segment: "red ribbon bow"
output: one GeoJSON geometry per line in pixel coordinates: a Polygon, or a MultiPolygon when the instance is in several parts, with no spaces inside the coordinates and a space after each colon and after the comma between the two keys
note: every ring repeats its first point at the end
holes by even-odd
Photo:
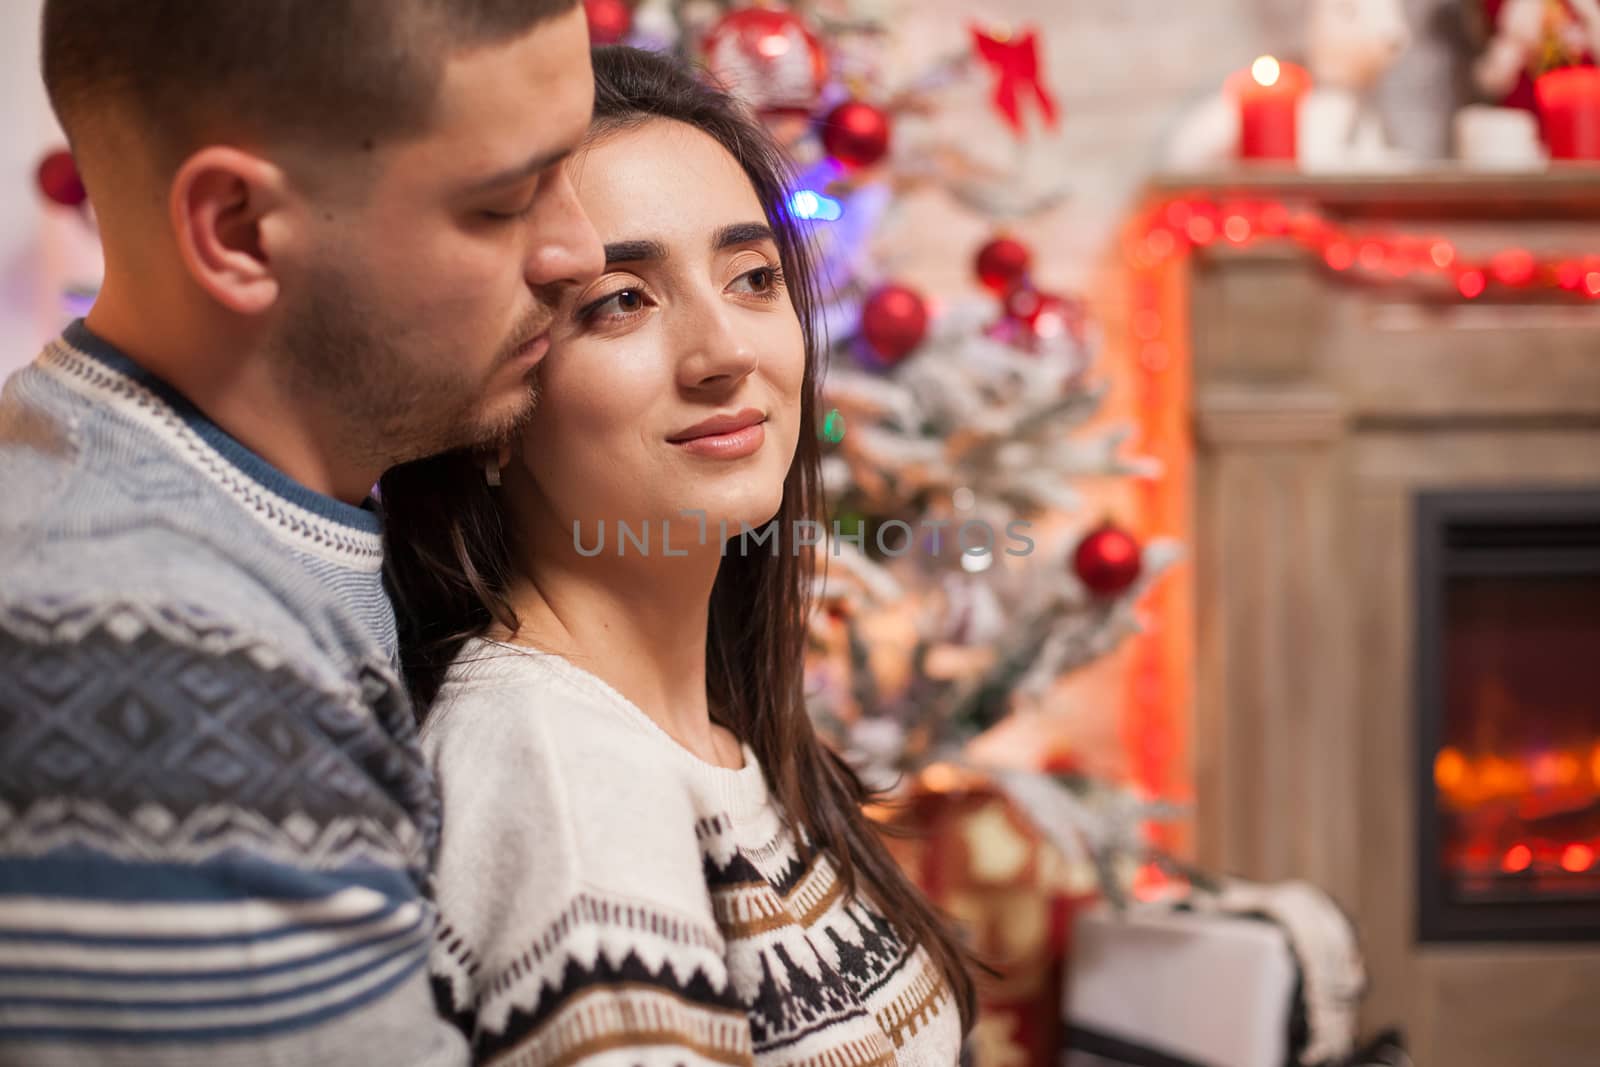
{"type": "Polygon", "coordinates": [[[1039,108],[1047,123],[1053,127],[1057,125],[1057,104],[1042,82],[1040,74],[1036,31],[1032,30],[1020,34],[994,37],[974,25],[972,32],[976,52],[994,71],[998,77],[994,90],[994,105],[1019,137],[1024,132],[1019,92],[1030,92],[1036,100],[1039,108]]]}

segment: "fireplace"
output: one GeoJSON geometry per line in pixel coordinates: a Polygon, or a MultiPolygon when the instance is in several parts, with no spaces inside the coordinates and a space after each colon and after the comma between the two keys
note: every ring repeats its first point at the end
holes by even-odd
{"type": "MultiPolygon", "coordinates": [[[[1361,285],[1322,262],[1263,245],[1217,243],[1160,278],[1161,315],[1188,319],[1187,341],[1162,366],[1192,401],[1193,453],[1173,450],[1167,481],[1192,471],[1192,506],[1181,494],[1166,512],[1193,549],[1193,648],[1196,858],[1203,868],[1264,880],[1302,878],[1331,891],[1359,928],[1371,986],[1361,1008],[1364,1030],[1401,1024],[1418,1067],[1596,1064],[1600,1016],[1587,1005],[1600,985],[1600,897],[1579,867],[1593,815],[1582,801],[1585,746],[1600,740],[1595,527],[1600,524],[1600,305],[1453,299],[1406,285],[1361,285]],[[1448,692],[1481,694],[1463,707],[1447,705],[1448,692]]],[[[1309,203],[1333,218],[1484,249],[1600,249],[1600,184],[1593,173],[1557,170],[1534,176],[1229,177],[1211,188],[1219,195],[1309,203]]],[[[1147,441],[1182,440],[1182,428],[1153,387],[1147,441]]]]}
{"type": "Polygon", "coordinates": [[[1600,940],[1600,495],[1600,490],[1425,492],[1417,497],[1418,931],[1421,941],[1600,940]]]}

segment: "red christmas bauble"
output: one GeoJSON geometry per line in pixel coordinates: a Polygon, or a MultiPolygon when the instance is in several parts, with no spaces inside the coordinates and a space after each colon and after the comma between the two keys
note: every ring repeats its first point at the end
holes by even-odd
{"type": "Polygon", "coordinates": [[[598,45],[616,44],[624,40],[631,31],[633,22],[633,11],[625,0],[584,0],[589,29],[591,44],[598,45]]]}
{"type": "Polygon", "coordinates": [[[38,186],[43,195],[54,203],[68,207],[81,207],[88,199],[87,191],[80,177],[71,153],[63,149],[48,154],[40,163],[37,174],[38,186]]]}
{"type": "Polygon", "coordinates": [[[1004,306],[1006,315],[1026,328],[1026,335],[1037,341],[1051,341],[1069,336],[1082,341],[1085,321],[1082,305],[1074,299],[1039,291],[1025,285],[1009,291],[1005,299],[1004,306]]]}
{"type": "Polygon", "coordinates": [[[702,49],[708,71],[724,87],[760,111],[809,113],[814,107],[827,80],[828,64],[826,52],[801,17],[785,9],[748,8],[732,11],[717,22],[703,38],[702,49]]]}
{"type": "Polygon", "coordinates": [[[1075,300],[1051,294],[1041,294],[1038,306],[1028,327],[1037,340],[1048,341],[1069,337],[1082,340],[1084,328],[1084,313],[1080,303],[1075,300]]]}
{"type": "Polygon", "coordinates": [[[848,100],[838,105],[824,118],[821,129],[821,140],[829,155],[850,168],[868,167],[881,160],[888,152],[891,134],[891,125],[888,115],[877,107],[858,100],[848,100]]]}
{"type": "Polygon", "coordinates": [[[986,288],[998,294],[1005,294],[1023,284],[1031,263],[1031,250],[1021,242],[1011,237],[998,237],[989,241],[979,250],[975,262],[976,271],[980,281],[986,288]]]}
{"type": "Polygon", "coordinates": [[[1104,597],[1115,596],[1127,590],[1139,578],[1142,568],[1142,552],[1137,540],[1108,520],[1085,536],[1076,549],[1073,558],[1074,572],[1087,588],[1096,595],[1104,597]]]}
{"type": "Polygon", "coordinates": [[[929,317],[925,301],[916,291],[899,284],[887,284],[874,291],[864,303],[861,321],[861,333],[868,346],[884,363],[897,363],[911,353],[922,341],[926,335],[929,317]]]}
{"type": "Polygon", "coordinates": [[[1028,285],[1020,285],[1011,289],[1006,293],[1003,303],[1005,313],[1007,317],[1031,327],[1044,306],[1044,294],[1028,285]]]}

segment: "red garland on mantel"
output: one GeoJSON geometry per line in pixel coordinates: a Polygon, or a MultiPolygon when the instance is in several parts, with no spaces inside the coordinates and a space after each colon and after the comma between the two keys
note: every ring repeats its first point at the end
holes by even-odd
{"type": "Polygon", "coordinates": [[[1509,247],[1486,253],[1467,254],[1446,239],[1363,230],[1333,222],[1318,212],[1277,201],[1188,198],[1172,199],[1155,206],[1130,239],[1127,253],[1133,267],[1144,270],[1158,266],[1168,259],[1211,246],[1249,246],[1264,241],[1290,241],[1318,255],[1329,268],[1367,282],[1449,287],[1462,297],[1473,301],[1494,291],[1541,289],[1572,294],[1577,298],[1600,299],[1600,254],[1541,257],[1522,247],[1509,247]]]}

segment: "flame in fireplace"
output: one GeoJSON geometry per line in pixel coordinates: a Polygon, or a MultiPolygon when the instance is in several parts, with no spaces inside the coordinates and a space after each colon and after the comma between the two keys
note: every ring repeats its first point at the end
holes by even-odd
{"type": "Polygon", "coordinates": [[[1517,873],[1525,870],[1532,864],[1533,856],[1531,848],[1525,844],[1517,844],[1508,849],[1502,862],[1502,869],[1508,873],[1517,873]]]}
{"type": "Polygon", "coordinates": [[[1436,757],[1434,768],[1435,783],[1440,790],[1451,795],[1461,789],[1466,780],[1468,768],[1466,759],[1457,749],[1446,747],[1440,751],[1436,757]]]}
{"type": "Polygon", "coordinates": [[[1448,863],[1462,870],[1497,871],[1504,875],[1533,876],[1541,872],[1562,877],[1600,871],[1600,743],[1578,747],[1530,752],[1516,758],[1502,753],[1470,754],[1450,745],[1437,751],[1432,768],[1442,812],[1452,813],[1464,834],[1450,847],[1448,863]]]}
{"type": "Polygon", "coordinates": [[[1522,798],[1537,792],[1573,790],[1589,799],[1600,800],[1600,742],[1589,751],[1548,751],[1518,760],[1499,755],[1486,755],[1472,760],[1455,747],[1445,746],[1436,755],[1433,767],[1435,785],[1453,807],[1461,809],[1473,807],[1494,800],[1522,798]]]}

